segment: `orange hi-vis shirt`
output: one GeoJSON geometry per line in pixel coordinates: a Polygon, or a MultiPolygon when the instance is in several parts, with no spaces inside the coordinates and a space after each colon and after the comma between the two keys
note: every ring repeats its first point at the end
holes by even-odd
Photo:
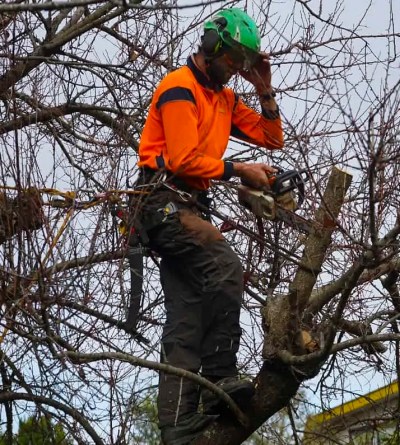
{"type": "Polygon", "coordinates": [[[210,83],[209,79],[198,69],[190,57],[187,65],[170,73],[161,81],[154,94],[139,146],[139,167],[148,167],[155,170],[163,168],[180,178],[191,188],[202,190],[209,188],[211,179],[229,180],[233,173],[233,162],[222,161],[230,136],[270,149],[279,149],[283,147],[283,133],[279,112],[273,112],[263,109],[261,115],[245,105],[231,89],[210,83]]]}

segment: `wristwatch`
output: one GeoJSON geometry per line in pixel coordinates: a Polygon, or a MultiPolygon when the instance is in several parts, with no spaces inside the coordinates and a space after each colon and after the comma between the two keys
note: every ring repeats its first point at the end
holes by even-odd
{"type": "Polygon", "coordinates": [[[265,100],[269,100],[273,99],[276,95],[275,91],[273,90],[272,89],[271,93],[261,94],[259,95],[261,99],[265,100]]]}

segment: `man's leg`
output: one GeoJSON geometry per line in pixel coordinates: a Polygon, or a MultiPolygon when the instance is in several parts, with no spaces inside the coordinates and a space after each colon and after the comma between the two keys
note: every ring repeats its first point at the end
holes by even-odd
{"type": "MultiPolygon", "coordinates": [[[[241,330],[239,322],[243,286],[242,271],[239,259],[225,241],[219,240],[205,248],[200,247],[194,248],[189,258],[170,257],[164,258],[161,264],[161,278],[165,296],[166,320],[162,340],[162,362],[197,373],[202,365],[202,373],[208,377],[220,378],[237,375],[236,362],[236,355],[239,345],[241,330]]],[[[159,408],[160,426],[176,424],[179,419],[188,413],[197,411],[198,399],[198,387],[192,381],[165,373],[160,373],[159,408]]]]}
{"type": "MultiPolygon", "coordinates": [[[[151,246],[162,255],[161,270],[161,280],[165,296],[166,318],[162,340],[162,362],[197,373],[201,365],[201,346],[204,334],[214,316],[210,316],[207,308],[212,308],[215,295],[219,292],[223,274],[217,258],[209,250],[209,245],[215,242],[224,242],[220,233],[210,224],[186,212],[185,222],[189,218],[193,226],[185,226],[178,214],[166,219],[163,224],[150,233],[151,246]],[[193,232],[195,226],[200,232],[193,232]]],[[[179,445],[199,434],[214,419],[198,413],[199,387],[191,381],[162,371],[160,376],[158,404],[159,416],[159,424],[165,444],[179,445]]]]}
{"type": "Polygon", "coordinates": [[[238,256],[225,241],[208,246],[219,267],[219,290],[213,297],[208,308],[208,323],[205,328],[202,344],[202,374],[212,379],[237,375],[236,360],[236,355],[238,351],[241,333],[240,321],[240,313],[243,290],[243,272],[238,256]]]}
{"type": "MultiPolygon", "coordinates": [[[[205,331],[205,335],[202,344],[202,375],[218,385],[237,403],[243,407],[247,404],[254,394],[255,390],[253,384],[248,380],[239,380],[236,363],[241,333],[239,320],[243,289],[243,277],[242,268],[237,256],[227,243],[217,243],[209,247],[220,266],[222,273],[221,290],[215,297],[211,311],[215,316],[205,331]]],[[[227,412],[227,408],[215,394],[208,390],[202,390],[202,397],[203,412],[209,414],[221,414],[227,412]]]]}
{"type": "MultiPolygon", "coordinates": [[[[166,321],[164,326],[161,347],[161,362],[196,373],[200,370],[201,315],[202,307],[201,297],[195,293],[188,283],[181,279],[179,271],[179,261],[163,259],[161,263],[160,273],[165,297],[166,321]]],[[[159,383],[158,408],[159,424],[160,428],[167,426],[176,426],[179,421],[189,414],[197,412],[199,397],[199,390],[198,385],[188,379],[163,372],[160,372],[159,383]]]]}

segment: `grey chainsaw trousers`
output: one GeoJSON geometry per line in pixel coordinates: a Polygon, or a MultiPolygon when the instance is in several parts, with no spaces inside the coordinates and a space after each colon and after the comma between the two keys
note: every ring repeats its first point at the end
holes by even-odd
{"type": "MultiPolygon", "coordinates": [[[[236,356],[239,346],[241,331],[239,320],[243,289],[243,272],[239,258],[215,226],[201,217],[201,213],[189,204],[179,202],[174,193],[160,191],[149,199],[144,209],[144,215],[161,209],[168,204],[175,201],[177,211],[170,212],[160,223],[148,231],[151,248],[161,256],[160,276],[165,298],[166,320],[163,331],[161,349],[161,362],[196,373],[201,371],[202,375],[214,381],[220,378],[237,375],[236,356]]],[[[193,381],[160,371],[159,382],[158,407],[159,427],[177,425],[181,419],[197,411],[199,400],[199,387],[193,381]]]]}

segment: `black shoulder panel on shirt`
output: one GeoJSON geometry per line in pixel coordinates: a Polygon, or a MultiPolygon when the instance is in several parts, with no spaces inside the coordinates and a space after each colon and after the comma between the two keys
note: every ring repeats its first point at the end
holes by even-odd
{"type": "Polygon", "coordinates": [[[234,103],[233,110],[235,110],[236,106],[239,101],[239,97],[235,92],[234,94],[234,103]]]}
{"type": "Polygon", "coordinates": [[[247,141],[251,141],[251,138],[243,132],[236,126],[232,124],[231,127],[230,135],[237,138],[247,141]]]}
{"type": "Polygon", "coordinates": [[[277,109],[275,111],[271,110],[267,110],[263,108],[262,109],[262,113],[263,117],[269,120],[274,120],[280,117],[279,107],[277,105],[277,109]]]}
{"type": "Polygon", "coordinates": [[[167,90],[161,94],[158,101],[156,105],[157,109],[158,109],[164,104],[171,101],[176,101],[181,100],[193,102],[195,105],[196,102],[193,94],[191,90],[186,88],[180,87],[175,87],[167,90]]]}

